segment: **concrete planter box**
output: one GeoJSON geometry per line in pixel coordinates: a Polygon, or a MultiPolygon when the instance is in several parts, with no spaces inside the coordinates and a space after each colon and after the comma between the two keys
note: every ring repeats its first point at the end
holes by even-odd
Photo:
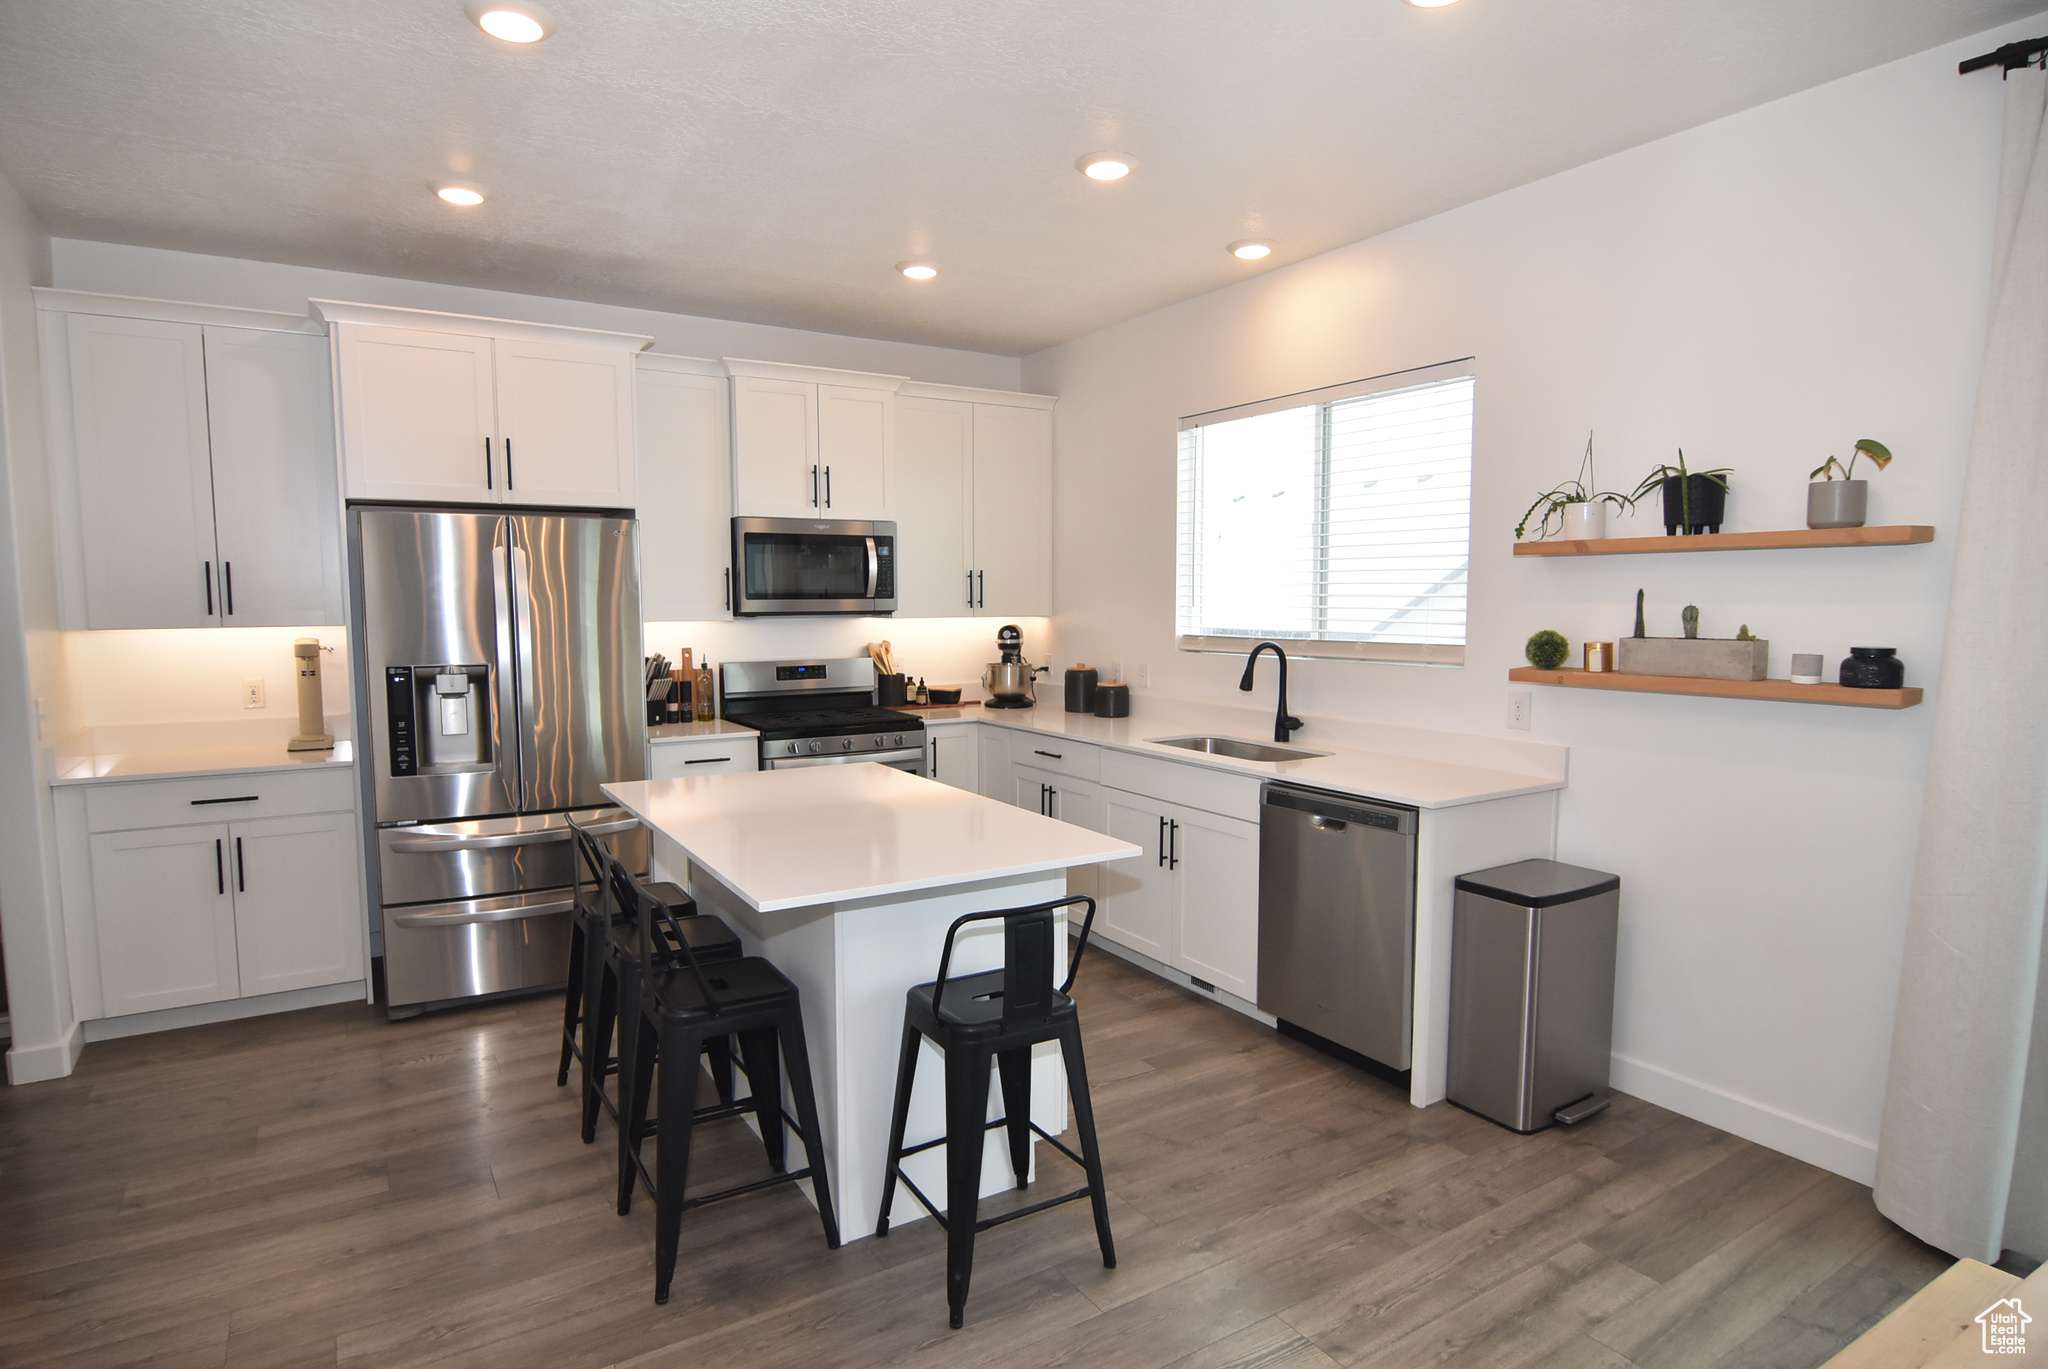
{"type": "Polygon", "coordinates": [[[1766,679],[1769,643],[1764,640],[1623,637],[1617,641],[1617,672],[1692,678],[1754,681],[1766,679]]]}

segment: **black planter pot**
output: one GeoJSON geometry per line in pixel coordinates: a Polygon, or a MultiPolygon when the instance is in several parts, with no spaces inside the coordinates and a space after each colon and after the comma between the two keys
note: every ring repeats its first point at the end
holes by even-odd
{"type": "Polygon", "coordinates": [[[1903,687],[1903,662],[1896,657],[1894,647],[1851,647],[1851,656],[1842,662],[1838,674],[1839,683],[1844,687],[1894,689],[1903,687]]]}
{"type": "Polygon", "coordinates": [[[1718,533],[1724,518],[1727,490],[1718,478],[1695,474],[1685,477],[1686,489],[1681,493],[1679,476],[1666,477],[1662,485],[1663,512],[1667,535],[1710,533],[1718,533]],[[1689,515],[1685,506],[1689,494],[1689,515]]]}

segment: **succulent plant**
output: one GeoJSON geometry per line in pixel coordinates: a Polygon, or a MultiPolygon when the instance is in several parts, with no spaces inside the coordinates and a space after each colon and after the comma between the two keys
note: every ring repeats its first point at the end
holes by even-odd
{"type": "Polygon", "coordinates": [[[1832,481],[1838,471],[1844,480],[1851,479],[1854,464],[1859,455],[1867,457],[1881,471],[1888,467],[1894,457],[1883,444],[1871,439],[1862,439],[1857,441],[1846,466],[1832,454],[1823,465],[1814,469],[1810,474],[1810,479],[1823,478],[1832,481]]]}
{"type": "Polygon", "coordinates": [[[1552,630],[1541,630],[1532,635],[1525,646],[1525,654],[1531,665],[1541,669],[1555,669],[1563,665],[1570,655],[1570,644],[1563,634],[1552,630]]]}

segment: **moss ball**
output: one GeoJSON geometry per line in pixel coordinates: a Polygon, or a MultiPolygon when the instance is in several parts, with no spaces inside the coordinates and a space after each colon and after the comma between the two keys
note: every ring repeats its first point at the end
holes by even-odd
{"type": "Polygon", "coordinates": [[[1540,630],[1530,637],[1525,648],[1525,656],[1531,664],[1540,669],[1555,669],[1563,665],[1570,656],[1570,644],[1562,634],[1553,630],[1540,630]]]}

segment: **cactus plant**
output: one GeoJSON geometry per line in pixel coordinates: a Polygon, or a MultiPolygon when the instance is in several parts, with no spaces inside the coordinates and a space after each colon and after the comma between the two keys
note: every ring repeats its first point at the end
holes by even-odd
{"type": "Polygon", "coordinates": [[[1688,639],[1697,639],[1699,634],[1699,611],[1696,605],[1688,605],[1682,610],[1683,636],[1688,639]]]}

